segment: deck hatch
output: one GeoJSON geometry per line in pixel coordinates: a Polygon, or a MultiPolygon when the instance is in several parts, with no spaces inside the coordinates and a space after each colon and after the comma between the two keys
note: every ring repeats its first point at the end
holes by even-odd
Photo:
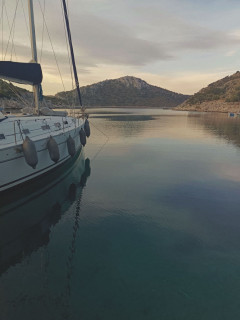
{"type": "Polygon", "coordinates": [[[50,126],[48,125],[44,125],[40,127],[43,129],[41,130],[49,130],[50,128],[50,126]]]}

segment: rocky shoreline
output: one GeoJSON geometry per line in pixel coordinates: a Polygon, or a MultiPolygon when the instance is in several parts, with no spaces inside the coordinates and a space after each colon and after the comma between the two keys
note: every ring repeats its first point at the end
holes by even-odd
{"type": "Polygon", "coordinates": [[[190,111],[207,112],[215,112],[226,113],[231,112],[236,113],[240,113],[240,102],[227,102],[223,100],[216,100],[214,101],[208,101],[200,103],[194,104],[184,103],[174,108],[174,110],[190,111]]]}

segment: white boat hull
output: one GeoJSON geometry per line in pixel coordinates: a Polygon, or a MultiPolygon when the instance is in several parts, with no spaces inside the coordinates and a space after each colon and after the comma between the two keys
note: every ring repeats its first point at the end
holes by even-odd
{"type": "MultiPolygon", "coordinates": [[[[70,123],[67,128],[62,128],[57,131],[45,133],[37,136],[33,133],[35,129],[30,131],[27,136],[34,142],[37,151],[38,163],[35,169],[28,165],[22,151],[23,136],[21,136],[22,141],[15,141],[15,143],[4,144],[0,150],[0,192],[11,188],[36,178],[41,175],[47,173],[47,172],[56,168],[71,158],[68,151],[67,140],[71,135],[75,143],[76,153],[78,153],[82,147],[80,140],[79,132],[84,123],[82,119],[78,119],[78,123],[70,123]],[[54,138],[58,146],[60,157],[57,163],[55,163],[51,160],[47,146],[50,135],[54,138]]],[[[57,122],[57,117],[55,118],[50,118],[47,123],[51,123],[51,120],[57,122]]],[[[16,133],[15,135],[14,140],[20,139],[16,133]]],[[[46,123],[46,119],[44,119],[44,124],[46,123]]]]}

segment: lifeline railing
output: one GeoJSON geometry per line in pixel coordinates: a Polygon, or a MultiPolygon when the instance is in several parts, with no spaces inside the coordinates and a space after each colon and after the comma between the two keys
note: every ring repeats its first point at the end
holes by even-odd
{"type": "MultiPolygon", "coordinates": [[[[52,118],[37,119],[33,119],[29,120],[27,119],[22,120],[16,119],[10,120],[10,122],[13,122],[13,133],[11,134],[5,134],[5,137],[9,137],[7,138],[13,137],[13,141],[14,141],[16,145],[20,141],[24,141],[24,137],[25,137],[30,134],[31,138],[33,138],[39,136],[39,137],[44,136],[48,133],[49,134],[53,133],[57,131],[62,130],[64,134],[65,133],[68,132],[71,128],[75,128],[76,130],[76,121],[73,121],[70,125],[69,123],[66,119],[62,117],[62,124],[58,122],[51,123],[52,118]],[[32,129],[27,128],[27,123],[34,123],[36,122],[41,122],[42,125],[36,128],[32,129]],[[29,131],[29,133],[23,132],[27,130],[29,131]],[[45,126],[45,130],[41,127],[45,126]],[[34,135],[33,132],[37,132],[34,135]],[[41,132],[44,130],[46,132],[41,132]],[[24,123],[24,128],[23,126],[24,123]],[[44,121],[44,125],[43,124],[44,121]]],[[[0,145],[6,145],[13,142],[5,141],[7,142],[5,142],[2,140],[0,145]]],[[[79,117],[78,120],[78,127],[79,125],[79,117]]]]}

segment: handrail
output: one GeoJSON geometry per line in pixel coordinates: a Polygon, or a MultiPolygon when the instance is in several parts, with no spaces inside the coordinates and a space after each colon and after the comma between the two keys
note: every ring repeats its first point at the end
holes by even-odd
{"type": "Polygon", "coordinates": [[[15,144],[17,144],[16,133],[15,120],[14,122],[14,132],[15,144]]]}
{"type": "MultiPolygon", "coordinates": [[[[55,124],[51,124],[51,122],[46,123],[49,125],[50,129],[48,129],[48,132],[39,132],[40,130],[42,131],[43,130],[40,126],[34,129],[29,129],[30,133],[28,134],[31,135],[31,138],[40,137],[40,138],[48,133],[49,134],[62,130],[63,134],[71,130],[72,129],[76,129],[76,122],[74,122],[70,124],[64,124],[64,120],[62,117],[62,127],[56,127],[55,124]],[[36,134],[32,133],[36,132],[36,134]]],[[[26,134],[22,132],[21,125],[22,125],[22,121],[26,124],[26,122],[35,121],[49,120],[52,118],[43,118],[45,119],[41,119],[21,120],[23,121],[19,120],[14,119],[10,122],[13,122],[13,133],[5,135],[7,138],[14,137],[14,140],[15,144],[19,143],[21,140],[24,141],[24,136],[22,135],[26,135],[26,134]],[[16,127],[16,121],[19,129],[19,132],[17,132],[16,127]],[[20,137],[20,138],[17,137],[21,136],[20,137]]],[[[0,145],[6,145],[11,143],[9,142],[5,142],[5,144],[2,140],[0,145]]]]}

